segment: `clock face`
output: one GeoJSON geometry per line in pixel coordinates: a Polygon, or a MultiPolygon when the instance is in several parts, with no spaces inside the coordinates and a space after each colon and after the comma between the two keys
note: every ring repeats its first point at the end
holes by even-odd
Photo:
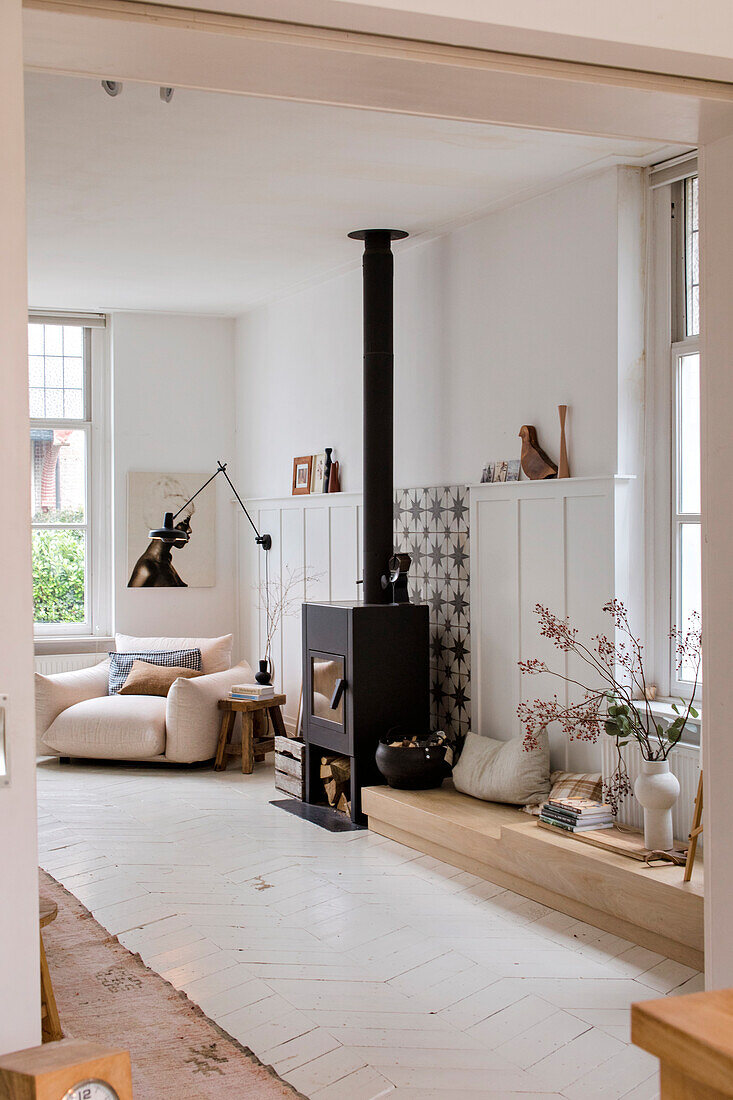
{"type": "Polygon", "coordinates": [[[98,1079],[88,1079],[71,1088],[64,1096],[62,1100],[119,1100],[118,1094],[112,1086],[98,1079]]]}

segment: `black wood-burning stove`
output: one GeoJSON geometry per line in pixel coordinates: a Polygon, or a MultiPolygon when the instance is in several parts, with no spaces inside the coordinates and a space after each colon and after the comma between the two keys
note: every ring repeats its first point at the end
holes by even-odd
{"type": "Polygon", "coordinates": [[[429,607],[404,601],[405,555],[393,557],[393,258],[390,241],[408,236],[404,231],[375,229],[353,232],[349,236],[363,241],[364,333],[363,602],[331,603],[308,603],[303,606],[303,735],[306,746],[306,801],[323,801],[323,788],[320,782],[320,757],[325,751],[351,758],[351,815],[353,821],[362,821],[360,787],[382,782],[374,758],[379,739],[397,724],[411,733],[427,734],[429,727],[429,607]]]}

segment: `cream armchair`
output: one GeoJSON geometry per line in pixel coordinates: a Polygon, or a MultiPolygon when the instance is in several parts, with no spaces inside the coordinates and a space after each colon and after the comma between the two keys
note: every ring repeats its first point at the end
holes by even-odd
{"type": "Polygon", "coordinates": [[[46,676],[36,673],[36,733],[38,755],[72,756],[97,759],[142,760],[181,763],[191,763],[213,758],[216,751],[220,721],[217,701],[226,696],[235,684],[253,680],[252,668],[245,661],[230,668],[232,635],[217,639],[138,638],[116,635],[117,652],[137,652],[201,648],[203,675],[190,679],[180,678],[175,681],[167,697],[108,695],[109,658],[94,667],[46,676]]]}

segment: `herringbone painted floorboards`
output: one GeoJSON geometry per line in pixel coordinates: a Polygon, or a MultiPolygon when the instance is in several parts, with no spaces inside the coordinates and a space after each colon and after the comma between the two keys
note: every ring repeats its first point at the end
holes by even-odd
{"type": "Polygon", "coordinates": [[[510,1097],[579,1100],[651,1100],[658,1095],[655,1061],[629,1043],[629,1006],[634,1001],[703,988],[698,972],[366,831],[332,834],[269,805],[274,795],[272,766],[259,764],[254,775],[98,765],[61,766],[49,760],[39,765],[40,864],[83,902],[106,929],[195,1002],[212,1018],[312,1100],[451,1100],[510,1097]]]}

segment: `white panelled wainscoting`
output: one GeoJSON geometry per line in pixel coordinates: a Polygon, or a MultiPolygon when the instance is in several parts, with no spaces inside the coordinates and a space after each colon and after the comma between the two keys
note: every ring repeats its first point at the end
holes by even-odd
{"type": "MultiPolygon", "coordinates": [[[[465,485],[398,489],[394,495],[394,544],[397,551],[409,553],[412,561],[408,579],[410,598],[429,606],[430,637],[431,727],[464,736],[469,729],[471,710],[469,584],[469,506],[465,485]]],[[[273,545],[268,559],[254,547],[247,531],[239,531],[242,548],[239,600],[244,657],[254,662],[264,647],[265,630],[264,613],[252,577],[262,584],[268,566],[271,579],[287,576],[289,571],[301,575],[297,599],[337,601],[360,598],[362,495],[341,493],[249,501],[248,506],[259,529],[272,535],[273,545]]],[[[302,663],[300,615],[286,617],[273,646],[276,684],[288,695],[285,722],[292,727],[296,719],[302,663]]]]}
{"type": "MultiPolygon", "coordinates": [[[[568,616],[584,638],[609,633],[612,628],[601,607],[616,596],[628,605],[633,622],[638,622],[638,608],[631,606],[632,547],[619,516],[627,506],[631,477],[600,477],[528,481],[471,487],[471,612],[474,658],[474,730],[503,741],[523,733],[516,709],[523,699],[567,693],[569,687],[545,676],[521,677],[517,661],[537,657],[558,671],[572,674],[571,657],[558,653],[551,642],[540,636],[534,607],[538,602],[562,617],[568,616]]],[[[577,741],[571,742],[558,731],[550,734],[553,767],[580,772],[601,770],[601,745],[577,741]]]]}
{"type": "MultiPolygon", "coordinates": [[[[259,531],[271,534],[272,544],[269,559],[270,578],[286,577],[289,570],[302,578],[299,590],[299,599],[334,601],[358,599],[361,585],[356,585],[361,573],[361,494],[340,493],[247,501],[247,506],[259,531]]],[[[240,636],[243,654],[254,667],[264,648],[266,634],[265,615],[258,589],[267,575],[265,554],[254,544],[249,527],[244,519],[238,528],[240,636]]],[[[272,645],[276,684],[287,696],[284,718],[287,726],[293,728],[297,715],[301,683],[302,645],[301,618],[299,614],[285,617],[272,645]]]]}

